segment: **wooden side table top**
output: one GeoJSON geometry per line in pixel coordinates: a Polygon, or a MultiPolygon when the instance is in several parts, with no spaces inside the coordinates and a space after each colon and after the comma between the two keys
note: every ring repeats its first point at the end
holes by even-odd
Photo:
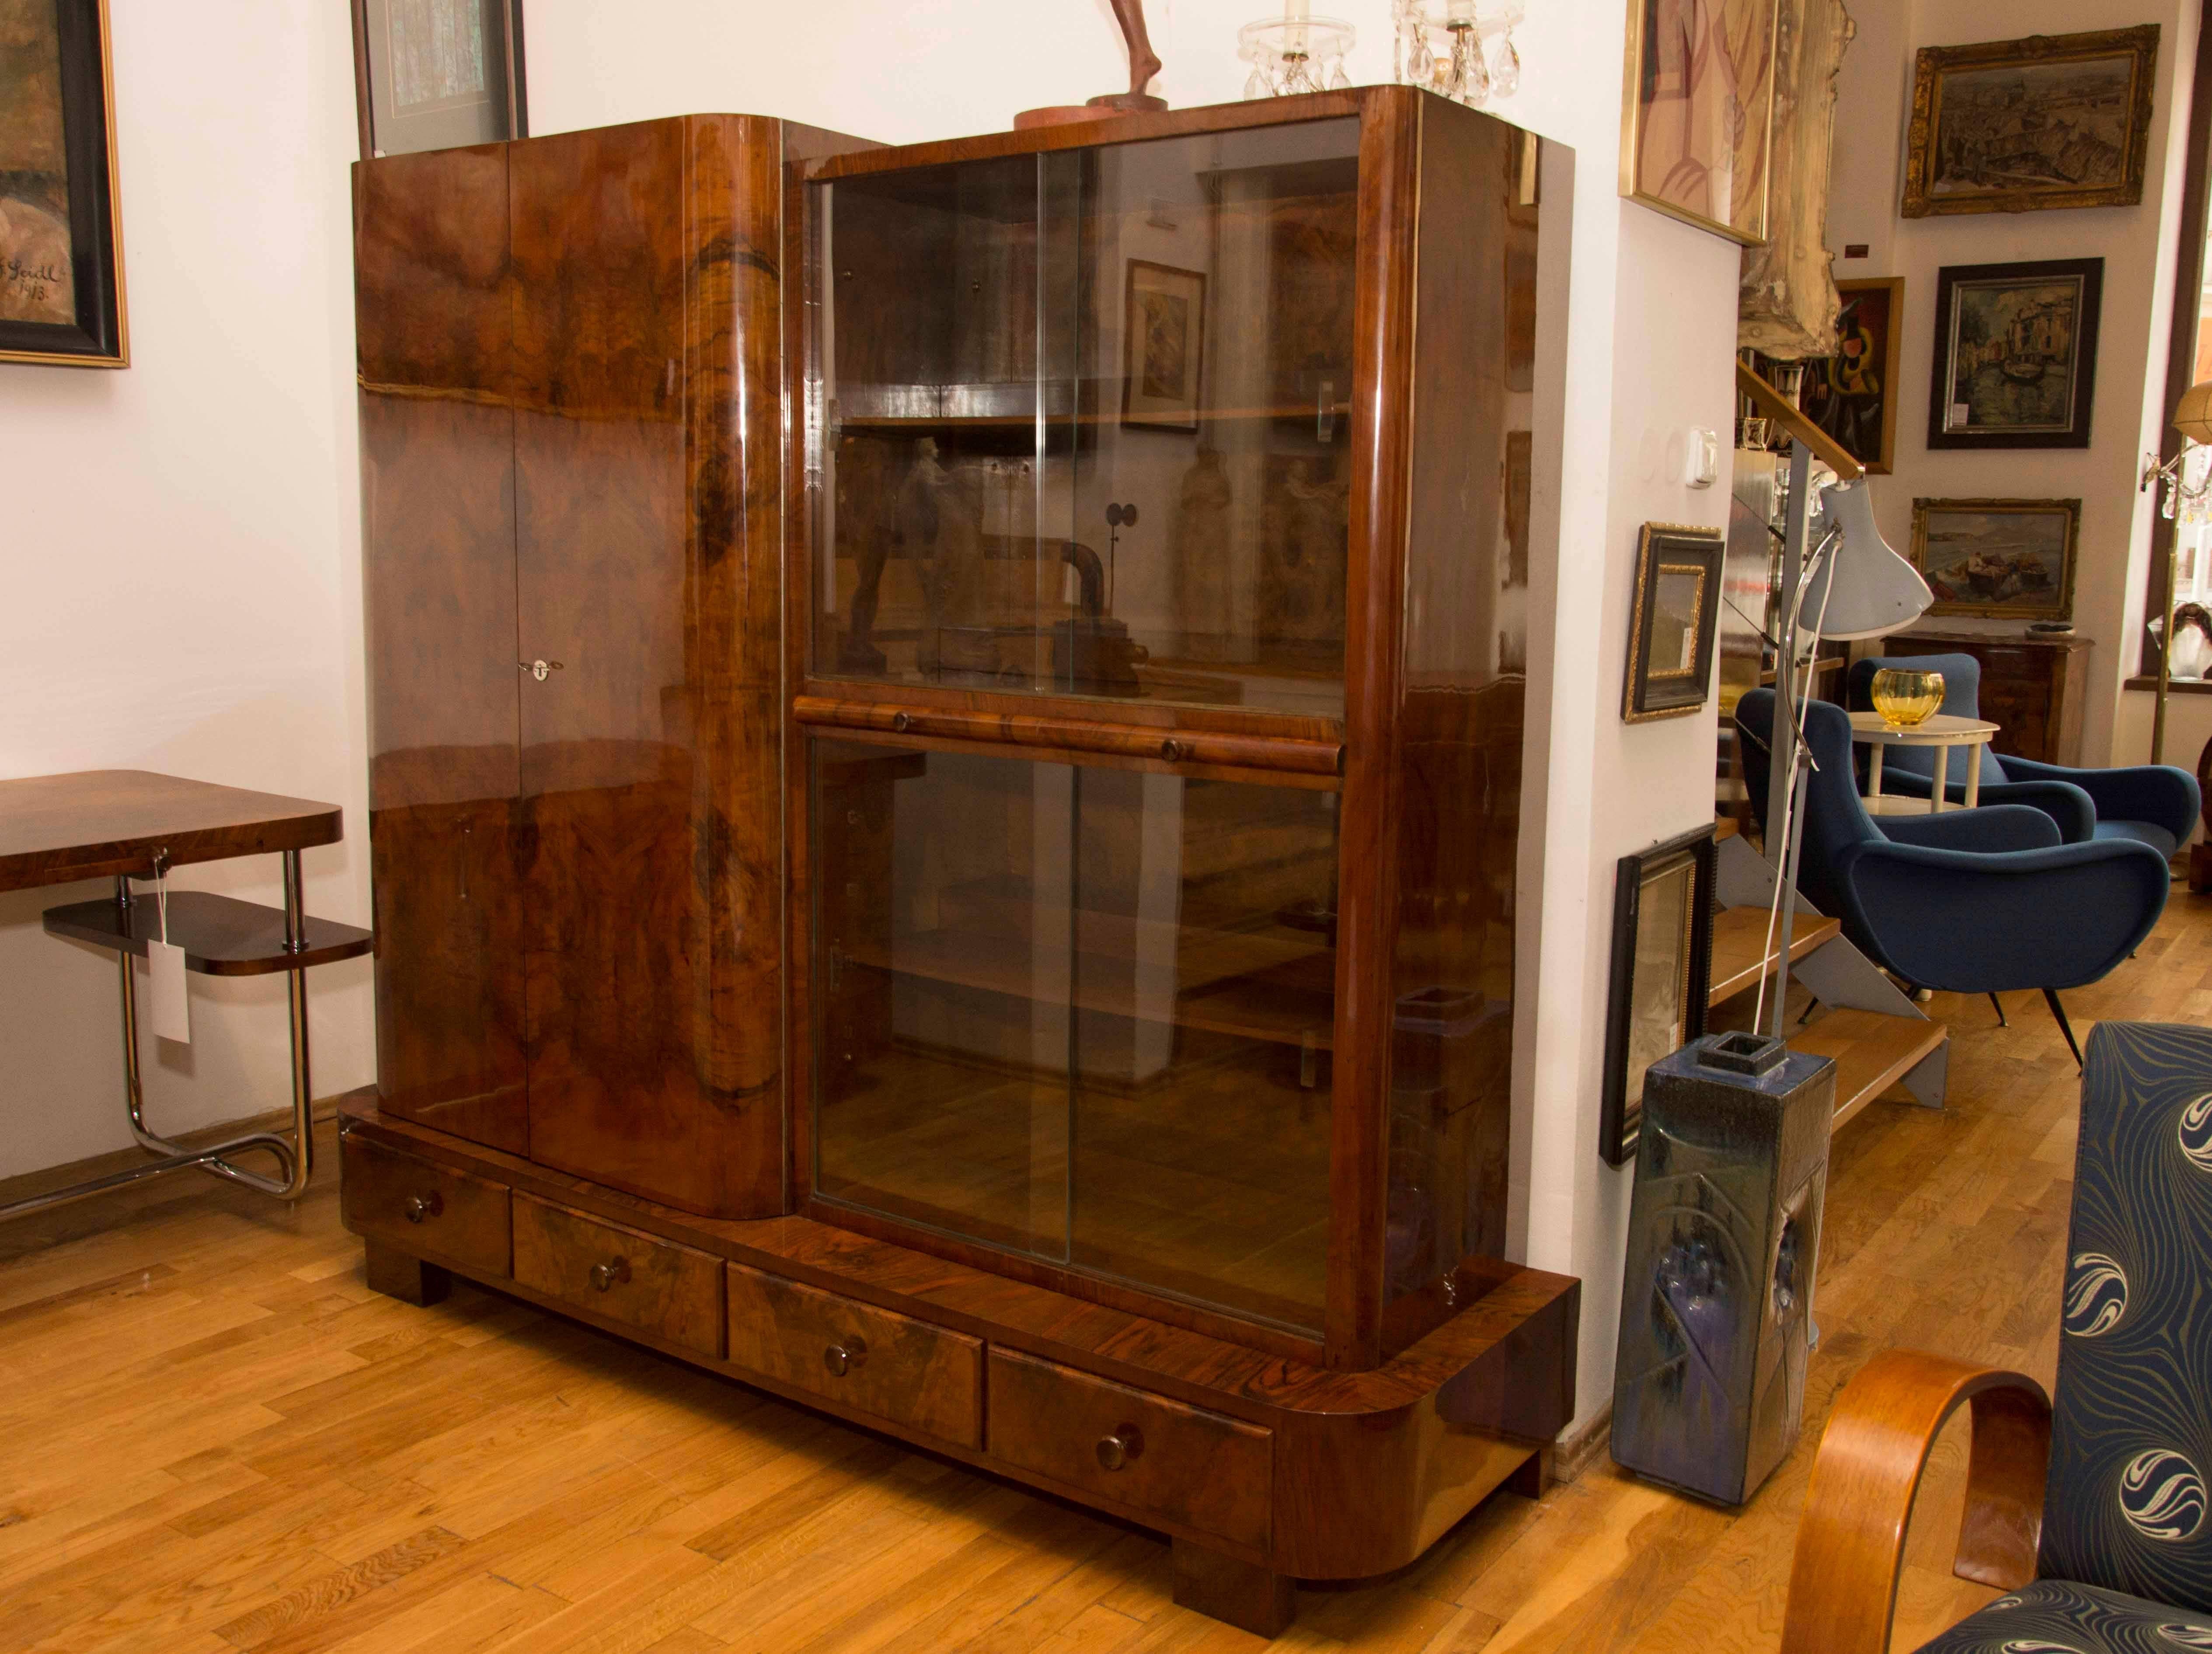
{"type": "Polygon", "coordinates": [[[0,781],[0,891],[120,873],[151,878],[155,854],[165,851],[171,866],[308,848],[340,841],[343,812],[334,805],[211,784],[141,770],[112,769],[0,781]]]}
{"type": "Polygon", "coordinates": [[[1854,742],[1899,745],[1947,746],[1987,744],[2000,730],[2000,726],[1984,721],[1944,715],[1933,715],[1918,725],[1893,729],[1877,712],[1868,711],[1850,712],[1854,742]]]}

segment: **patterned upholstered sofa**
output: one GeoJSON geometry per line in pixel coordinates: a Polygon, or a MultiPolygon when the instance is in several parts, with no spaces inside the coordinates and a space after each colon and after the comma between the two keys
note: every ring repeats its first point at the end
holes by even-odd
{"type": "Polygon", "coordinates": [[[1797,1540],[1783,1654],[1882,1654],[1887,1644],[1911,1499],[1938,1430],[1960,1404],[1972,1408],[1973,1438],[1956,1572],[2006,1592],[1925,1646],[1920,1654],[2172,1654],[2212,1649],[2212,1030],[2105,1022],[2089,1041],[2064,1290],[2056,1410],[2032,1378],[1903,1351],[1871,1360],[1839,1396],[1822,1439],[1797,1540]]]}

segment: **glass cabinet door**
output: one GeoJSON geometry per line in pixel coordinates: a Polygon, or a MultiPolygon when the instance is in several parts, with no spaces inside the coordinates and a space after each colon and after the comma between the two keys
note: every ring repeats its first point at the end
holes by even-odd
{"type": "Polygon", "coordinates": [[[814,832],[815,1188],[817,1196],[1312,1336],[1322,1327],[1328,1232],[1339,794],[1333,791],[1187,777],[1167,772],[824,739],[811,742],[814,832]]]}
{"type": "Polygon", "coordinates": [[[810,185],[809,413],[815,673],[884,683],[1253,708],[1328,716],[1342,713],[1349,516],[1358,120],[1342,119],[915,168],[810,185]]]}

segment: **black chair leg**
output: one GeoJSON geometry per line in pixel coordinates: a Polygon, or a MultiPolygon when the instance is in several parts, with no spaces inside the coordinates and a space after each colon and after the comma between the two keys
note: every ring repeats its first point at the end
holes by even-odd
{"type": "Polygon", "coordinates": [[[2084,1067],[2081,1053],[2057,993],[2055,989],[2046,988],[2044,993],[2047,1003],[2063,1035],[2077,1064],[2077,1070],[2084,1067]]]}
{"type": "Polygon", "coordinates": [[[2009,1027],[2008,1019],[1997,994],[1992,991],[1988,996],[1998,1017],[2001,1027],[2009,1027]]]}

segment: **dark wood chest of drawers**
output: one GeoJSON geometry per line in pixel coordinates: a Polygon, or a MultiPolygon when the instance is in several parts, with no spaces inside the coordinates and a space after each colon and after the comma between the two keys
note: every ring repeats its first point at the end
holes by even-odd
{"type": "Polygon", "coordinates": [[[1876,652],[1890,656],[1966,653],[1981,662],[1980,715],[2002,727],[1991,744],[1996,754],[2070,766],[2079,763],[2090,641],[2081,637],[1914,631],[1881,640],[1876,652]]]}

